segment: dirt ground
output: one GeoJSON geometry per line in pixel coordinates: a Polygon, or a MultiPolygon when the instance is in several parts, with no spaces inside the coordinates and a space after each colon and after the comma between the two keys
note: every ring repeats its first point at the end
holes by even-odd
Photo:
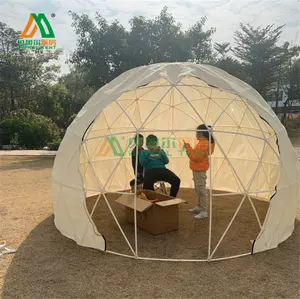
{"type": "MultiPolygon", "coordinates": [[[[201,221],[194,220],[192,215],[186,211],[192,207],[196,200],[194,189],[181,189],[177,196],[188,201],[188,203],[179,205],[179,227],[178,231],[171,232],[154,236],[142,230],[138,230],[138,249],[139,255],[143,257],[179,259],[207,259],[208,252],[209,222],[208,218],[201,221]]],[[[252,245],[251,240],[254,240],[260,231],[258,223],[249,201],[245,200],[231,227],[215,253],[214,258],[219,258],[246,253],[251,251],[252,245]]],[[[97,205],[93,215],[93,219],[99,231],[105,237],[107,244],[107,250],[124,253],[132,256],[132,254],[115,221],[111,216],[104,198],[101,197],[97,205]]],[[[214,249],[238,207],[242,199],[240,195],[231,196],[217,197],[213,199],[212,237],[211,246],[214,249]]],[[[133,248],[134,248],[134,227],[126,221],[124,207],[116,202],[118,195],[108,194],[106,196],[114,213],[133,248]]],[[[255,206],[262,224],[268,208],[268,203],[260,201],[252,200],[255,206]]],[[[97,197],[86,200],[89,212],[91,212],[97,197]]]]}
{"type": "MultiPolygon", "coordinates": [[[[0,298],[142,298],[299,298],[300,264],[299,256],[300,240],[300,222],[296,221],[295,231],[289,239],[274,250],[236,259],[207,263],[190,263],[138,261],[117,256],[78,246],[73,241],[62,236],[54,226],[51,199],[51,171],[54,159],[0,157],[0,240],[6,240],[8,248],[18,248],[17,253],[0,257],[0,298]]],[[[207,252],[208,221],[194,221],[186,211],[193,203],[195,196],[193,190],[180,190],[179,196],[189,202],[180,206],[180,222],[179,231],[155,237],[139,230],[139,253],[146,257],[206,258],[207,252]]],[[[259,228],[249,202],[246,200],[231,228],[216,252],[215,257],[225,256],[251,251],[251,239],[255,238],[259,228]]],[[[93,217],[96,224],[107,239],[108,249],[130,254],[128,247],[118,230],[103,201],[101,199],[93,217]]],[[[241,199],[237,196],[226,198],[214,200],[212,232],[212,249],[214,247],[225,229],[241,199]]],[[[114,198],[108,198],[124,231],[128,235],[129,241],[133,243],[133,227],[125,221],[122,207],[114,202],[114,198]]],[[[268,204],[254,200],[261,221],[263,221],[268,204]]],[[[93,203],[93,199],[87,202],[90,210],[93,203]]]]}

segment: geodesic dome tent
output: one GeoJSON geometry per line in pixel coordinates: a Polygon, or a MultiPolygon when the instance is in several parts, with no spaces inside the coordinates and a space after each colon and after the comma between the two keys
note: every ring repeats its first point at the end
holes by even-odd
{"type": "MultiPolygon", "coordinates": [[[[232,219],[237,215],[243,202],[250,201],[260,228],[260,232],[249,249],[250,254],[274,248],[289,237],[293,232],[297,206],[300,195],[300,181],[298,160],[285,130],[273,111],[262,97],[249,85],[221,70],[211,66],[188,63],[163,63],[135,68],[124,73],[96,92],[81,110],[74,121],[69,127],[57,153],[52,175],[53,204],[55,217],[55,225],[62,234],[74,240],[77,244],[106,251],[106,241],[100,230],[96,228],[91,216],[95,208],[90,213],[86,206],[86,197],[97,196],[104,196],[110,212],[114,214],[106,195],[113,192],[126,193],[129,182],[134,176],[131,165],[132,137],[137,133],[157,135],[163,148],[168,152],[170,162],[168,167],[181,178],[181,187],[193,187],[192,175],[187,158],[182,152],[182,139],[194,144],[196,126],[202,123],[213,126],[209,132],[215,139],[216,147],[213,155],[207,181],[210,192],[210,207],[215,196],[226,194],[241,194],[242,199],[232,219]],[[270,203],[264,222],[259,219],[251,198],[256,198],[270,203]],[[214,190],[222,191],[215,194],[214,190]]],[[[136,249],[127,242],[131,248],[133,257],[139,257],[136,249]]],[[[211,260],[215,250],[209,248],[207,260],[211,260]]],[[[126,237],[115,216],[114,218],[124,237],[126,237]]],[[[231,220],[220,241],[232,223],[231,220]]],[[[210,221],[213,212],[210,208],[210,221]]],[[[135,223],[135,238],[137,228],[135,223]]]]}

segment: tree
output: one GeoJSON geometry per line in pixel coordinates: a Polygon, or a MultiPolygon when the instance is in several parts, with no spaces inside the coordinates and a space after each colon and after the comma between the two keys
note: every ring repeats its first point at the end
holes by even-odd
{"type": "Polygon", "coordinates": [[[161,11],[160,15],[153,19],[146,19],[143,17],[135,17],[130,21],[131,29],[129,33],[129,44],[134,54],[132,57],[132,64],[136,66],[153,63],[164,62],[192,61],[197,62],[207,62],[212,59],[211,38],[214,32],[213,27],[205,31],[204,28],[206,21],[206,17],[201,18],[200,21],[195,24],[185,32],[182,30],[182,26],[180,23],[176,23],[174,17],[168,11],[166,6],[161,11]]]}
{"type": "Polygon", "coordinates": [[[246,73],[245,75],[243,68],[238,60],[234,59],[234,58],[229,56],[229,57],[219,59],[215,62],[215,66],[227,72],[231,75],[236,77],[242,80],[246,77],[246,73]]]}
{"type": "Polygon", "coordinates": [[[281,26],[274,28],[274,25],[269,25],[263,28],[259,27],[255,28],[248,24],[246,25],[240,24],[240,31],[235,31],[235,39],[236,45],[233,50],[233,52],[237,58],[241,61],[244,72],[248,75],[244,79],[257,90],[262,96],[266,96],[268,89],[272,87],[272,85],[276,79],[278,68],[280,64],[280,57],[282,57],[283,47],[276,46],[281,34],[283,26],[281,26]]]}
{"type": "Polygon", "coordinates": [[[202,18],[188,30],[186,34],[187,38],[189,55],[189,60],[198,63],[208,63],[212,61],[213,55],[212,46],[211,42],[212,36],[215,32],[215,28],[211,28],[204,32],[204,27],[207,20],[206,16],[202,18]]]}
{"type": "Polygon", "coordinates": [[[20,52],[17,47],[17,40],[20,33],[7,26],[5,23],[0,22],[0,39],[1,43],[0,54],[0,89],[2,93],[1,110],[4,111],[8,109],[8,105],[7,100],[9,97],[12,110],[15,106],[15,92],[16,80],[20,73],[21,65],[18,60],[15,59],[16,53],[20,52]]]}
{"type": "Polygon", "coordinates": [[[17,41],[20,33],[7,26],[6,24],[0,22],[0,96],[1,94],[0,102],[2,113],[1,117],[4,117],[8,112],[17,108],[24,108],[28,107],[28,101],[32,87],[42,82],[55,80],[59,67],[54,65],[46,65],[53,59],[57,59],[62,51],[58,49],[54,51],[45,51],[41,49],[31,51],[19,48],[17,45],[17,41]]]}
{"type": "Polygon", "coordinates": [[[208,62],[212,59],[211,38],[214,32],[212,28],[205,31],[204,28],[207,18],[203,18],[188,30],[184,32],[180,23],[176,23],[174,17],[168,12],[165,6],[158,17],[151,19],[147,19],[143,17],[135,17],[130,20],[130,30],[126,32],[125,28],[116,21],[110,24],[102,17],[97,12],[96,17],[97,23],[94,23],[88,16],[84,14],[80,16],[76,13],[72,13],[73,25],[78,38],[77,47],[72,56],[71,61],[77,69],[78,65],[85,72],[88,84],[90,87],[97,89],[110,81],[120,74],[129,69],[138,66],[153,63],[162,62],[193,61],[198,63],[203,62],[208,62]]]}
{"type": "Polygon", "coordinates": [[[57,124],[60,129],[66,129],[68,121],[72,114],[71,108],[72,104],[71,101],[71,97],[66,87],[62,84],[52,84],[45,83],[35,86],[32,90],[32,94],[30,104],[30,111],[47,117],[57,124]]]}
{"type": "Polygon", "coordinates": [[[97,13],[96,15],[97,25],[92,22],[88,16],[84,14],[80,16],[76,13],[72,13],[73,23],[77,37],[78,35],[77,47],[72,56],[70,62],[81,68],[87,74],[86,79],[88,85],[97,88],[101,87],[113,79],[118,74],[125,71],[128,59],[126,57],[127,37],[127,33],[124,28],[116,21],[109,25],[106,20],[97,13]]]}
{"type": "Polygon", "coordinates": [[[3,141],[4,144],[13,144],[20,147],[24,147],[28,149],[39,149],[43,147],[49,143],[59,143],[60,137],[59,130],[55,123],[54,123],[48,118],[41,115],[37,115],[26,109],[20,109],[20,110],[11,112],[6,119],[0,122],[0,127],[4,130],[3,141]]]}
{"type": "Polygon", "coordinates": [[[245,74],[243,74],[243,69],[240,62],[236,59],[230,55],[229,55],[231,51],[231,47],[229,42],[225,42],[223,43],[215,43],[214,46],[214,50],[216,51],[214,64],[217,67],[229,73],[230,74],[243,80],[245,76],[245,74]]]}
{"type": "Polygon", "coordinates": [[[219,54],[223,60],[224,59],[227,57],[227,53],[231,50],[231,47],[229,42],[225,42],[221,43],[215,43],[214,48],[216,51],[218,56],[219,54]]]}
{"type": "Polygon", "coordinates": [[[77,66],[78,67],[72,67],[69,73],[60,77],[59,81],[67,90],[70,97],[70,116],[77,114],[82,107],[86,103],[96,90],[95,88],[90,87],[87,83],[88,79],[88,75],[81,68],[77,66]]]}
{"type": "MultiPolygon", "coordinates": [[[[149,48],[151,55],[149,58],[148,63],[170,62],[183,61],[187,60],[188,57],[185,45],[185,38],[184,34],[181,29],[182,25],[180,23],[176,23],[174,17],[167,11],[167,7],[165,6],[157,17],[153,20],[148,20],[148,24],[150,24],[146,33],[149,37],[149,48]]],[[[132,44],[131,46],[133,47],[136,45],[132,44]]]]}
{"type": "Polygon", "coordinates": [[[284,103],[283,115],[282,116],[281,120],[284,125],[285,125],[289,105],[294,103],[296,102],[300,103],[300,60],[299,58],[295,59],[292,59],[299,56],[300,47],[293,47],[293,49],[289,51],[290,55],[289,58],[289,62],[285,73],[283,74],[282,87],[283,90],[287,96],[287,98],[284,103]]]}
{"type": "Polygon", "coordinates": [[[298,57],[291,65],[289,71],[286,78],[285,84],[286,92],[290,101],[296,101],[300,102],[300,60],[298,57]]]}
{"type": "Polygon", "coordinates": [[[276,104],[275,111],[276,115],[278,112],[278,104],[281,99],[282,101],[282,91],[287,95],[287,99],[284,105],[284,109],[286,114],[286,106],[294,100],[295,96],[294,91],[296,85],[297,77],[294,81],[295,74],[296,75],[293,71],[293,62],[295,62],[300,52],[300,47],[295,46],[291,46],[287,41],[283,46],[283,50],[282,54],[279,58],[280,63],[279,63],[277,72],[277,76],[275,84],[274,84],[276,104]]]}

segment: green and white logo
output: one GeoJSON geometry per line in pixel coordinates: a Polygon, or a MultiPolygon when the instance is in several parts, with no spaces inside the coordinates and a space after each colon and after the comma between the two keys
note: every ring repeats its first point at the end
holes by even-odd
{"type": "Polygon", "coordinates": [[[23,49],[41,49],[39,48],[48,49],[56,49],[56,41],[54,32],[50,23],[45,14],[41,13],[38,14],[32,13],[29,16],[28,22],[20,36],[18,43],[19,47],[23,49]],[[38,29],[39,29],[42,39],[33,39],[38,29]]]}

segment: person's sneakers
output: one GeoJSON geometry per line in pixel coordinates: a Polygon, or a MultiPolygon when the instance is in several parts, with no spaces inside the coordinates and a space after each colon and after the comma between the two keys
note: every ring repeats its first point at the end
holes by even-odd
{"type": "Polygon", "coordinates": [[[203,211],[200,212],[200,213],[194,216],[195,219],[200,220],[204,219],[208,217],[208,213],[203,211]]]}
{"type": "Polygon", "coordinates": [[[194,213],[199,214],[200,212],[200,208],[197,206],[196,206],[193,208],[188,210],[190,213],[194,213]]]}

